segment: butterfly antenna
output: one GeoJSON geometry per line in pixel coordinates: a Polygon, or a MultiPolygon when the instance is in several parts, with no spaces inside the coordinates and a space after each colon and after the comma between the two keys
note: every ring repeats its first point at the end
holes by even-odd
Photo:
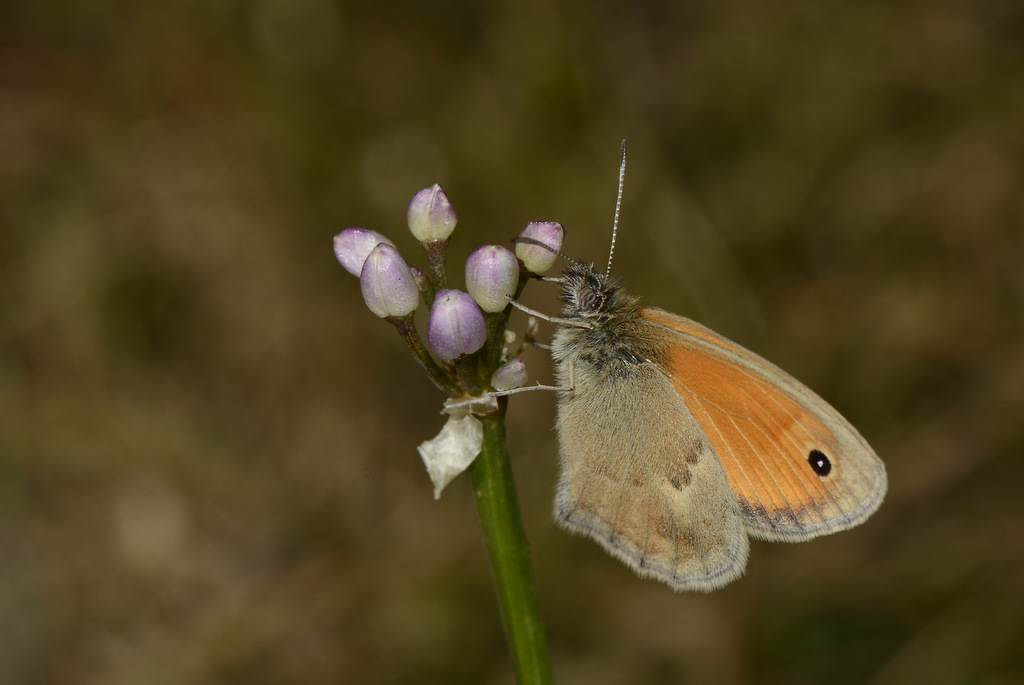
{"type": "Polygon", "coordinates": [[[610,271],[615,245],[620,212],[621,203],[623,192],[626,155],[626,140],[624,139],[621,145],[621,154],[617,196],[615,208],[611,243],[606,271],[606,277],[610,275],[610,271]]]}

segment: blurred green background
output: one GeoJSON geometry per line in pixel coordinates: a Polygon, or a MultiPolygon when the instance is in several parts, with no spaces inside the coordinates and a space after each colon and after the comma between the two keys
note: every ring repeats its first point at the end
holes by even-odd
{"type": "MultiPolygon", "coordinates": [[[[563,222],[568,254],[601,263],[607,255],[621,138],[631,146],[615,271],[648,302],[702,321],[786,368],[850,417],[888,465],[891,491],[878,514],[857,530],[799,545],[754,544],[746,578],[713,595],[676,595],[660,583],[640,580],[590,542],[559,531],[549,517],[557,465],[552,395],[516,396],[509,407],[510,444],[557,674],[561,683],[1017,683],[1024,679],[1024,9],[1019,2],[546,2],[334,3],[323,0],[232,2],[17,2],[0,10],[0,682],[34,684],[510,683],[513,679],[467,478],[460,478],[436,501],[415,447],[440,429],[439,397],[388,326],[364,309],[357,282],[335,263],[330,239],[347,225],[388,233],[413,263],[423,256],[404,228],[406,203],[415,190],[440,181],[461,217],[450,253],[453,281],[461,284],[461,260],[476,244],[507,243],[529,219],[563,222]]],[[[535,283],[523,300],[553,312],[554,288],[535,283]]],[[[545,352],[526,354],[533,379],[550,380],[545,352]]]]}

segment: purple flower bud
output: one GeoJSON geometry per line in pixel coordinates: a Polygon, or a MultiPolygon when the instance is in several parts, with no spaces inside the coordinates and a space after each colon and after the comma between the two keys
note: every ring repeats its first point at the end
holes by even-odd
{"type": "Polygon", "coordinates": [[[427,338],[433,350],[443,359],[451,360],[461,355],[475,352],[481,348],[486,341],[487,332],[484,317],[476,302],[467,293],[452,289],[442,289],[437,292],[427,324],[427,338]]]}
{"type": "Polygon", "coordinates": [[[536,274],[540,274],[548,270],[554,263],[558,256],[557,252],[560,248],[564,233],[562,226],[555,221],[529,222],[520,234],[519,238],[528,238],[548,246],[550,250],[536,244],[526,243],[516,243],[515,252],[517,257],[521,260],[528,271],[536,274]]]}
{"type": "Polygon", "coordinates": [[[346,228],[334,237],[334,249],[337,259],[345,269],[355,276],[360,276],[363,264],[371,251],[377,244],[383,243],[394,245],[388,238],[374,231],[361,228],[346,228]]]}
{"type": "Polygon", "coordinates": [[[407,217],[409,229],[416,239],[421,242],[444,241],[452,234],[457,222],[457,216],[447,196],[437,183],[431,187],[418,191],[411,200],[408,208],[407,217]]]}
{"type": "Polygon", "coordinates": [[[382,318],[389,316],[405,316],[415,311],[419,303],[419,294],[411,271],[396,248],[386,243],[381,243],[373,248],[363,264],[360,276],[362,294],[367,305],[373,313],[382,318]]]}
{"type": "Polygon", "coordinates": [[[509,297],[515,294],[519,276],[519,266],[515,255],[505,247],[491,245],[478,248],[466,259],[465,275],[467,290],[483,311],[491,313],[502,311],[509,304],[509,297]]]}
{"type": "Polygon", "coordinates": [[[491,384],[494,389],[500,391],[509,390],[521,387],[527,382],[527,371],[524,363],[518,356],[514,358],[494,372],[491,379],[491,384]]]}

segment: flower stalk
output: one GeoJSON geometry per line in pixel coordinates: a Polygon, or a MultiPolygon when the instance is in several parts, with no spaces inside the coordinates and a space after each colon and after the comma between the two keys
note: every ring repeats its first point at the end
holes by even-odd
{"type": "Polygon", "coordinates": [[[387,320],[394,325],[400,336],[412,352],[414,357],[430,379],[440,390],[450,397],[458,396],[461,392],[455,379],[449,374],[445,372],[429,353],[423,343],[416,328],[412,315],[401,317],[388,317],[387,320]]]}
{"type": "Polygon", "coordinates": [[[489,555],[498,598],[519,683],[544,684],[555,682],[534,582],[534,576],[507,449],[504,416],[507,398],[502,396],[499,400],[499,414],[481,417],[484,429],[483,447],[470,468],[475,499],[485,543],[489,555]]]}

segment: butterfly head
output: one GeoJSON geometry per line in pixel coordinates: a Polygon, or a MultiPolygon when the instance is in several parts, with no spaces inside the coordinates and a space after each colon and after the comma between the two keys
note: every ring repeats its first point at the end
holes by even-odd
{"type": "Polygon", "coordinates": [[[569,319],[580,319],[599,325],[605,324],[625,314],[631,314],[638,306],[639,299],[623,291],[616,278],[597,272],[592,264],[574,263],[565,270],[559,280],[561,284],[560,298],[563,303],[562,315],[569,319]]]}

